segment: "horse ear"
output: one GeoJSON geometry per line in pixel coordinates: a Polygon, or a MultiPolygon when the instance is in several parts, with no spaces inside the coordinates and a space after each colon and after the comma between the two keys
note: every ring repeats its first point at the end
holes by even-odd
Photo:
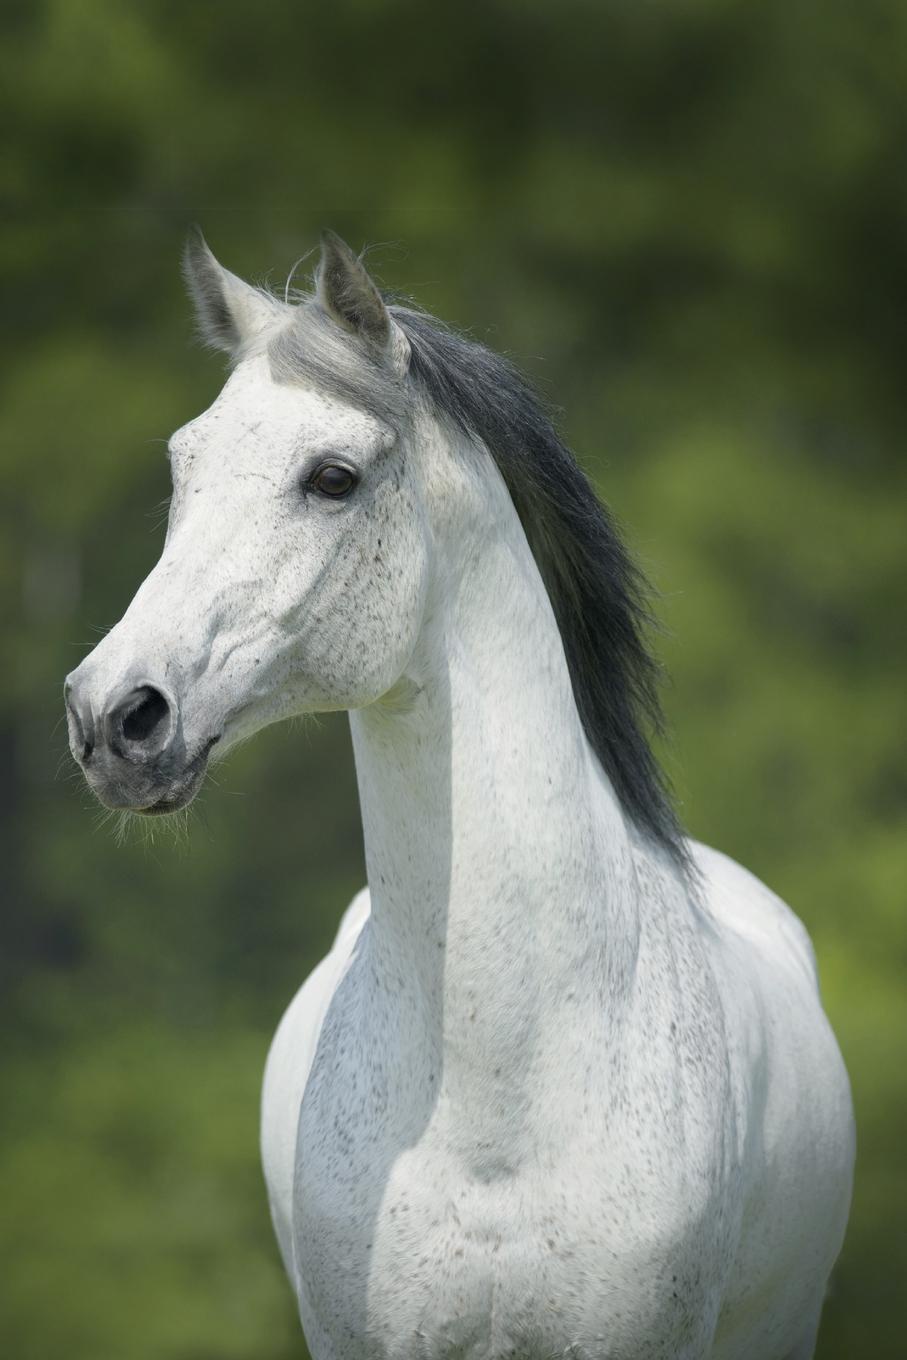
{"type": "Polygon", "coordinates": [[[381,350],[389,345],[392,337],[392,322],[380,293],[361,261],[344,241],[331,230],[321,233],[321,256],[316,275],[316,297],[319,304],[335,321],[381,350]]]}
{"type": "Polygon", "coordinates": [[[199,332],[207,345],[236,357],[248,343],[279,315],[280,304],[221,266],[212,253],[200,231],[195,231],[187,240],[183,256],[183,270],[187,288],[194,305],[199,332]]]}

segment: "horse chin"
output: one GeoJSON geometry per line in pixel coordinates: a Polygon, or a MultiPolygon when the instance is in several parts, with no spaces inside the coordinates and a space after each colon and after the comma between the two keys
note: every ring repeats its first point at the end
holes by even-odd
{"type": "Polygon", "coordinates": [[[149,789],[130,787],[120,778],[110,785],[92,778],[86,771],[89,785],[101,803],[109,809],[146,817],[163,817],[182,810],[190,804],[199,791],[206,775],[209,755],[219,738],[210,739],[181,772],[164,782],[158,778],[149,789]]]}
{"type": "Polygon", "coordinates": [[[183,809],[191,803],[200,789],[204,776],[204,769],[199,776],[193,779],[189,786],[181,789],[177,792],[168,794],[148,806],[129,809],[133,814],[145,817],[158,817],[170,815],[183,809]]]}

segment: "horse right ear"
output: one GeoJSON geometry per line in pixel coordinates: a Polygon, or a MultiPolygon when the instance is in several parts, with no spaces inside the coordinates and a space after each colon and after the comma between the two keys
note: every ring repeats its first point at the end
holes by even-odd
{"type": "Polygon", "coordinates": [[[187,240],[183,256],[183,272],[189,294],[194,305],[198,330],[204,343],[235,358],[269,324],[276,320],[281,310],[280,303],[245,282],[219,264],[200,231],[194,231],[187,240]]]}

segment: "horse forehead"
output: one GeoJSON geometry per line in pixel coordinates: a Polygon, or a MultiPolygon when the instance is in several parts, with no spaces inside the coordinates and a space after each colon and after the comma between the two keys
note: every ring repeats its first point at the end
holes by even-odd
{"type": "Polygon", "coordinates": [[[211,406],[175,434],[171,440],[172,451],[198,453],[207,446],[235,447],[238,451],[274,447],[286,448],[288,442],[305,446],[330,442],[351,446],[358,442],[371,443],[386,433],[377,421],[366,413],[347,406],[331,396],[300,385],[274,382],[265,357],[257,356],[238,365],[211,406]]]}

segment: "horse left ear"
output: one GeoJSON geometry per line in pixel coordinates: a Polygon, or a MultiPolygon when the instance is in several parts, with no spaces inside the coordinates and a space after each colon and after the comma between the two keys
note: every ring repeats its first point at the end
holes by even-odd
{"type": "Polygon", "coordinates": [[[183,258],[183,271],[189,293],[194,304],[199,332],[209,346],[226,352],[235,359],[250,341],[279,316],[281,308],[278,302],[221,266],[211,251],[200,231],[195,231],[186,242],[183,258]]]}
{"type": "Polygon", "coordinates": [[[405,372],[409,357],[409,345],[401,330],[394,322],[377,287],[359,258],[343,240],[332,231],[326,229],[321,236],[321,255],[316,274],[316,301],[339,324],[366,342],[371,349],[386,355],[394,366],[405,372]]]}

